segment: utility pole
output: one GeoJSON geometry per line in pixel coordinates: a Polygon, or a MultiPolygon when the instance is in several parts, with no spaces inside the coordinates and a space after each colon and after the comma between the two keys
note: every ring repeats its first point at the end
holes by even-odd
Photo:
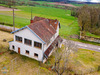
{"type": "Polygon", "coordinates": [[[32,14],[32,6],[31,8],[31,18],[30,23],[33,23],[32,14]]]}
{"type": "Polygon", "coordinates": [[[14,15],[15,17],[14,12],[14,7],[13,9],[13,31],[15,31],[15,26],[14,15]]]}
{"type": "Polygon", "coordinates": [[[31,21],[32,19],[32,6],[31,8],[31,21]]]}

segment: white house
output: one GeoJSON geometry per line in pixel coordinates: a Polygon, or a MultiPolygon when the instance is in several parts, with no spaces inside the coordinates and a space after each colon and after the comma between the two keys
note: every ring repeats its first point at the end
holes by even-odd
{"type": "Polygon", "coordinates": [[[15,31],[11,32],[12,33],[14,34],[14,41],[9,42],[10,50],[12,50],[22,55],[28,56],[28,57],[36,59],[36,60],[44,62],[51,54],[53,50],[56,47],[54,46],[59,47],[61,47],[61,44],[62,40],[59,35],[60,22],[57,20],[48,19],[40,17],[35,16],[33,20],[31,20],[31,24],[15,31]]]}

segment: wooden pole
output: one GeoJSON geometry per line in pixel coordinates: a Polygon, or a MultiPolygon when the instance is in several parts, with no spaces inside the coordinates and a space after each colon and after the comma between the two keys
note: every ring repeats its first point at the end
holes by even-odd
{"type": "Polygon", "coordinates": [[[15,26],[14,15],[15,17],[14,12],[14,7],[13,9],[13,31],[15,31],[15,26]]]}
{"type": "Polygon", "coordinates": [[[32,6],[31,8],[31,21],[32,19],[32,6]]]}

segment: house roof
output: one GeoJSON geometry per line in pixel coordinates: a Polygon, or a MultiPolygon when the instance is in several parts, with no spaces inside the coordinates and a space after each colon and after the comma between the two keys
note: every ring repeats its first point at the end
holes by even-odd
{"type": "Polygon", "coordinates": [[[44,19],[39,21],[38,21],[34,23],[31,23],[28,27],[38,35],[44,42],[47,42],[51,39],[49,38],[53,38],[52,37],[56,32],[56,31],[53,26],[49,24],[48,19],[44,19]]]}
{"type": "Polygon", "coordinates": [[[49,42],[49,41],[56,32],[57,28],[58,24],[59,26],[59,21],[57,19],[55,20],[44,18],[35,16],[33,20],[33,24],[32,22],[31,24],[27,26],[17,30],[11,33],[14,33],[27,27],[31,32],[32,30],[32,33],[36,34],[39,39],[41,40],[42,38],[43,42],[47,42],[45,43],[49,42]]]}
{"type": "Polygon", "coordinates": [[[33,31],[45,42],[49,42],[49,41],[56,32],[57,28],[58,24],[59,26],[59,21],[57,19],[55,20],[45,18],[41,17],[39,17],[35,16],[33,20],[33,24],[32,22],[28,27],[33,31]]]}
{"type": "MultiPolygon", "coordinates": [[[[57,27],[59,23],[59,22],[56,18],[55,20],[53,19],[48,19],[50,25],[52,25],[56,30],[57,28],[57,27]]],[[[46,18],[35,16],[33,20],[33,24],[34,23],[41,20],[46,19],[48,18],[46,18]]]]}
{"type": "Polygon", "coordinates": [[[56,39],[54,41],[48,48],[44,53],[44,56],[45,54],[47,59],[49,55],[53,49],[56,44],[60,42],[60,43],[64,40],[58,35],[56,39]]]}

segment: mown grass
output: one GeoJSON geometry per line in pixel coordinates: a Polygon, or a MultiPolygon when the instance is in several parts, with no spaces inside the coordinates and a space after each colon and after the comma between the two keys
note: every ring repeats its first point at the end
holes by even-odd
{"type": "MultiPolygon", "coordinates": [[[[24,26],[29,25],[30,21],[29,19],[20,17],[15,17],[15,26],[19,28],[20,28],[24,26]]],[[[0,22],[8,23],[9,24],[13,24],[13,16],[6,15],[2,14],[0,14],[0,22]]]]}
{"type": "MultiPolygon", "coordinates": [[[[79,35],[80,31],[77,20],[76,18],[71,16],[70,13],[71,15],[71,11],[69,10],[60,9],[52,7],[40,6],[39,5],[34,7],[32,6],[33,7],[29,6],[17,6],[15,7],[21,11],[15,11],[15,26],[18,28],[20,28],[30,24],[31,12],[31,7],[33,11],[33,17],[36,16],[48,18],[53,19],[57,19],[59,20],[61,24],[60,35],[65,38],[68,36],[76,34],[77,35],[79,35]]],[[[12,11],[0,11],[0,22],[3,22],[12,24],[13,22],[12,11]]],[[[81,42],[81,40],[77,40],[76,38],[76,40],[81,42]]],[[[40,1],[38,1],[41,3],[44,3],[40,1]]],[[[92,34],[91,36],[93,36],[92,34]]],[[[85,42],[84,40],[83,42],[85,42]]],[[[88,41],[87,43],[89,43],[88,41]]]]}
{"type": "MultiPolygon", "coordinates": [[[[71,11],[70,13],[70,10],[64,11],[66,10],[60,9],[59,9],[51,7],[41,6],[43,7],[37,6],[36,7],[32,7],[33,12],[33,16],[37,16],[42,17],[53,19],[58,19],[59,20],[61,24],[60,35],[65,37],[71,35],[75,34],[79,35],[79,29],[77,21],[74,20],[78,20],[77,19],[71,16],[70,15],[71,11]],[[76,22],[73,22],[74,21],[76,22]]],[[[17,6],[17,8],[21,11],[15,11],[15,26],[19,28],[21,28],[22,27],[30,24],[30,20],[31,12],[30,14],[31,10],[31,7],[27,6],[17,6]]],[[[13,21],[12,12],[10,11],[5,12],[7,11],[0,11],[1,15],[0,13],[0,21],[3,22],[12,23],[13,21]]]]}

